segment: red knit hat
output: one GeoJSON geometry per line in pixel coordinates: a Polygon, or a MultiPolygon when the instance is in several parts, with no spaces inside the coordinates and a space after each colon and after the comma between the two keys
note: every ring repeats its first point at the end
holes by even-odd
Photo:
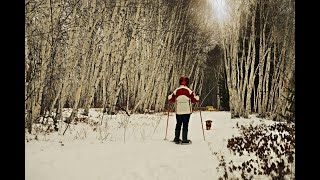
{"type": "Polygon", "coordinates": [[[189,84],[189,78],[186,76],[181,76],[179,80],[179,83],[180,85],[184,85],[188,86],[189,84]]]}

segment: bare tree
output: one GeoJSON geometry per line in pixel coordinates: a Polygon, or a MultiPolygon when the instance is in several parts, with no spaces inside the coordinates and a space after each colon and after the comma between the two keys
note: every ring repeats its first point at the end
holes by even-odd
{"type": "Polygon", "coordinates": [[[25,44],[26,52],[25,56],[26,70],[25,83],[26,121],[29,132],[31,132],[34,121],[44,116],[51,116],[55,122],[62,119],[63,108],[72,108],[72,113],[65,121],[69,123],[76,117],[80,108],[84,109],[84,115],[89,115],[89,108],[96,107],[103,108],[104,112],[116,113],[118,107],[126,107],[126,111],[139,112],[162,111],[165,105],[168,92],[177,86],[177,78],[182,75],[188,75],[193,77],[192,88],[200,93],[203,87],[204,70],[204,63],[208,47],[213,46],[211,25],[205,12],[200,15],[197,13],[206,8],[206,3],[201,1],[182,0],[172,1],[159,0],[153,1],[135,0],[116,0],[108,1],[96,0],[92,1],[84,0],[44,0],[36,1],[30,0],[26,5],[26,33],[25,44]]]}
{"type": "Polygon", "coordinates": [[[223,36],[222,43],[224,50],[224,55],[228,86],[230,98],[231,117],[243,117],[248,118],[249,114],[256,111],[262,117],[269,115],[276,119],[280,119],[280,114],[284,114],[283,104],[289,105],[285,99],[288,95],[287,89],[289,80],[293,78],[294,56],[293,48],[294,40],[294,2],[290,1],[279,1],[243,0],[229,5],[234,9],[239,9],[232,14],[230,21],[221,24],[221,32],[223,36]],[[252,105],[252,97],[254,102],[252,105]]]}

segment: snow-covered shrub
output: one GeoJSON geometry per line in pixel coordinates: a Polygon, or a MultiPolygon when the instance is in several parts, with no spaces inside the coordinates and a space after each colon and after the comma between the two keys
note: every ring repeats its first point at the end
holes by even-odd
{"type": "Polygon", "coordinates": [[[271,178],[269,179],[290,179],[294,178],[294,168],[295,160],[294,162],[295,148],[295,125],[287,123],[277,123],[269,126],[262,124],[254,127],[251,125],[248,127],[240,126],[241,135],[230,139],[229,138],[227,146],[234,154],[240,157],[243,156],[248,156],[252,155],[253,158],[238,164],[231,160],[227,165],[222,155],[220,166],[222,166],[225,171],[224,178],[236,174],[241,174],[241,179],[254,179],[260,176],[266,176],[271,178]]]}

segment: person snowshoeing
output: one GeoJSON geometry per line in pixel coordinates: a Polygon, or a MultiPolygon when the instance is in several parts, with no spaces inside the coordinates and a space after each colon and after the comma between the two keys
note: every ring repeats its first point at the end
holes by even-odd
{"type": "Polygon", "coordinates": [[[171,93],[168,97],[169,102],[171,103],[175,103],[176,115],[175,137],[173,141],[178,144],[178,143],[183,142],[181,143],[191,143],[191,141],[187,138],[188,136],[188,127],[190,116],[192,113],[192,107],[191,103],[195,103],[199,101],[199,96],[196,96],[194,92],[188,87],[189,85],[189,78],[186,76],[181,76],[179,80],[179,84],[180,86],[171,93]],[[182,127],[182,141],[181,141],[180,137],[181,125],[182,127]]]}

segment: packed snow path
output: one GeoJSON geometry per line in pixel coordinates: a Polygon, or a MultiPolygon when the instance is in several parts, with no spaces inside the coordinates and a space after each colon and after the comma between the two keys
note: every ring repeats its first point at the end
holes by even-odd
{"type": "MultiPolygon", "coordinates": [[[[228,137],[230,138],[238,132],[235,126],[238,121],[244,124],[251,124],[260,120],[246,119],[230,119],[230,112],[202,112],[202,116],[206,141],[204,141],[202,132],[200,116],[199,112],[194,112],[190,117],[188,138],[194,142],[190,145],[177,145],[170,141],[174,139],[175,119],[175,114],[171,113],[169,120],[167,140],[164,140],[167,120],[167,115],[161,113],[159,124],[154,128],[148,128],[142,131],[140,128],[140,134],[145,133],[148,129],[154,133],[148,137],[146,134],[143,141],[131,132],[138,132],[138,127],[134,127],[128,124],[126,135],[126,142],[123,141],[123,132],[113,135],[115,140],[117,135],[119,140],[95,141],[90,137],[79,140],[67,140],[68,129],[65,136],[58,134],[46,137],[47,140],[33,140],[25,143],[25,171],[26,180],[196,180],[194,179],[209,180],[217,179],[222,175],[217,172],[219,161],[214,154],[214,152],[219,154],[227,150],[226,146],[228,137]],[[211,130],[205,130],[205,120],[211,119],[213,123],[211,130]]],[[[133,121],[151,121],[147,118],[151,115],[136,115],[133,121]]],[[[124,132],[119,127],[118,131],[124,132]]]]}

